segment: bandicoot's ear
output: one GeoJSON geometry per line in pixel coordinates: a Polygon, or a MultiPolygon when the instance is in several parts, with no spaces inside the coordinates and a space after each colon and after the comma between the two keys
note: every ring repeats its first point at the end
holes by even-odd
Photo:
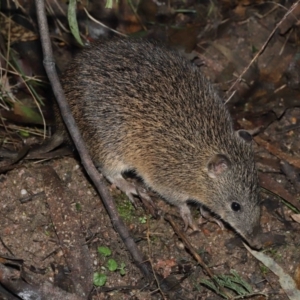
{"type": "Polygon", "coordinates": [[[231,163],[227,156],[222,154],[216,154],[210,159],[207,166],[208,172],[209,177],[214,178],[215,178],[218,176],[223,174],[230,169],[231,165],[231,163]]]}
{"type": "Polygon", "coordinates": [[[244,130],[239,130],[235,132],[237,133],[236,134],[246,142],[249,143],[252,141],[252,137],[250,133],[248,131],[244,130]]]}

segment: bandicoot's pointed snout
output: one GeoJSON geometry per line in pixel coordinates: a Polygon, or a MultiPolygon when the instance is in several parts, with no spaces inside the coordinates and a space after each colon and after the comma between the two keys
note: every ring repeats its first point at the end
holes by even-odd
{"type": "Polygon", "coordinates": [[[261,238],[261,236],[262,230],[260,226],[256,226],[252,232],[252,233],[245,237],[246,242],[248,243],[250,247],[256,250],[260,250],[263,248],[263,244],[261,238]]]}

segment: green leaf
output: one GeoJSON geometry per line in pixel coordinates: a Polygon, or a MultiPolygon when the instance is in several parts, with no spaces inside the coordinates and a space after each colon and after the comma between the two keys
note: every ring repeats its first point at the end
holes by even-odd
{"type": "Polygon", "coordinates": [[[231,270],[229,275],[225,275],[221,274],[216,276],[214,276],[214,282],[211,280],[200,280],[201,284],[208,286],[211,290],[225,298],[228,296],[224,294],[219,290],[219,286],[230,290],[235,292],[238,296],[246,296],[251,294],[252,292],[252,288],[247,282],[243,280],[240,276],[235,270],[231,270]],[[216,282],[218,285],[217,287],[215,284],[216,282]]]}
{"type": "Polygon", "coordinates": [[[258,50],[253,44],[252,46],[252,53],[254,53],[258,52],[258,50]]]}
{"type": "Polygon", "coordinates": [[[120,269],[120,275],[123,276],[127,273],[126,272],[124,269],[120,269]]]}
{"type": "Polygon", "coordinates": [[[15,102],[13,105],[13,111],[14,115],[18,117],[19,121],[24,122],[22,123],[30,122],[36,124],[43,124],[42,118],[40,114],[36,109],[25,105],[21,103],[15,102]]]}
{"type": "Polygon", "coordinates": [[[242,279],[238,273],[234,270],[232,270],[234,269],[230,270],[230,272],[233,276],[232,281],[236,283],[241,285],[248,293],[252,293],[253,292],[252,288],[246,281],[242,279]]]}
{"type": "Polygon", "coordinates": [[[107,276],[103,274],[96,272],[95,272],[93,276],[93,284],[96,286],[104,286],[107,280],[107,276]]]}
{"type": "Polygon", "coordinates": [[[82,209],[81,204],[80,203],[76,203],[75,205],[77,213],[78,211],[79,213],[82,209]]]}
{"type": "Polygon", "coordinates": [[[113,4],[113,0],[106,0],[105,8],[113,9],[112,8],[113,4]]]}
{"type": "Polygon", "coordinates": [[[139,217],[139,221],[141,224],[145,224],[147,221],[147,217],[145,216],[141,217],[139,217]]]}
{"type": "Polygon", "coordinates": [[[20,131],[19,129],[19,133],[22,137],[26,137],[25,138],[30,136],[29,132],[21,129],[20,131]]]}
{"type": "Polygon", "coordinates": [[[217,294],[221,295],[223,298],[228,299],[228,297],[221,292],[219,290],[212,281],[205,279],[201,280],[200,279],[200,283],[207,286],[208,287],[212,290],[217,294]]]}
{"type": "Polygon", "coordinates": [[[76,0],[71,0],[69,1],[68,10],[68,21],[71,32],[78,43],[83,46],[83,43],[80,36],[78,26],[76,14],[76,0]]]}
{"type": "Polygon", "coordinates": [[[107,262],[107,266],[110,271],[112,272],[116,271],[118,267],[117,262],[113,259],[109,259],[107,262]]]}
{"type": "Polygon", "coordinates": [[[108,247],[102,246],[100,248],[99,246],[97,250],[98,252],[98,253],[106,257],[110,256],[112,252],[111,251],[108,247]]]}
{"type": "Polygon", "coordinates": [[[120,275],[123,276],[126,274],[125,267],[126,267],[125,263],[121,263],[120,268],[120,275]]]}

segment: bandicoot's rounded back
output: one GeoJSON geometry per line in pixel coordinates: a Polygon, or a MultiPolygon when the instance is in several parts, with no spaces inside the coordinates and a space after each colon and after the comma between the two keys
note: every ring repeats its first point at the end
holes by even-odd
{"type": "Polygon", "coordinates": [[[63,87],[75,118],[94,161],[108,179],[129,194],[134,193],[121,177],[122,172],[131,169],[144,179],[145,184],[158,193],[168,201],[180,208],[183,216],[191,226],[190,214],[185,201],[192,200],[202,204],[215,213],[228,223],[252,245],[259,245],[255,238],[255,233],[259,225],[260,210],[258,198],[258,186],[250,135],[244,131],[234,132],[232,122],[228,111],[210,83],[206,80],[199,68],[184,58],[177,52],[153,42],[142,40],[114,39],[103,43],[98,42],[82,51],[76,58],[62,77],[63,87]]]}

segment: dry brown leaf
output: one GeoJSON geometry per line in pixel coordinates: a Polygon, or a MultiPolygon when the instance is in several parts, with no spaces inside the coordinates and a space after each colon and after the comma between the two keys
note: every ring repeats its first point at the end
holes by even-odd
{"type": "Polygon", "coordinates": [[[255,251],[253,250],[245,244],[244,243],[245,248],[257,259],[273,272],[274,274],[278,276],[279,283],[286,294],[290,300],[299,300],[300,298],[300,291],[297,286],[296,283],[291,276],[287,273],[285,271],[274,259],[261,252],[255,251]]]}
{"type": "Polygon", "coordinates": [[[300,223],[300,214],[292,214],[291,217],[295,222],[300,223]]]}
{"type": "Polygon", "coordinates": [[[238,5],[234,10],[235,15],[240,19],[244,19],[246,15],[246,9],[248,8],[244,7],[246,6],[238,5]]]}
{"type": "Polygon", "coordinates": [[[169,276],[171,274],[172,268],[173,267],[177,264],[176,263],[175,259],[168,259],[166,260],[158,260],[155,264],[155,269],[159,270],[161,271],[161,275],[165,278],[169,276]]]}

